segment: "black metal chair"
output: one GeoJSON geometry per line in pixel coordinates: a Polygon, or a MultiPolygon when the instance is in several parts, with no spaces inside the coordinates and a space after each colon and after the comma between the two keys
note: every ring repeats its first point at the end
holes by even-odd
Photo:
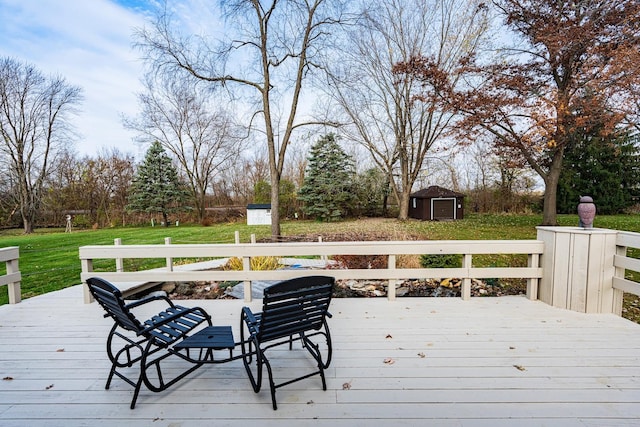
{"type": "Polygon", "coordinates": [[[112,284],[100,278],[95,277],[87,279],[87,284],[92,295],[106,311],[105,317],[110,317],[115,321],[107,339],[107,353],[112,365],[105,387],[109,389],[114,374],[135,388],[130,407],[134,408],[143,382],[149,390],[156,392],[163,391],[201,366],[203,362],[189,358],[187,349],[178,346],[203,323],[212,324],[210,316],[200,307],[189,308],[176,305],[166,296],[156,296],[126,304],[120,291],[112,284]],[[161,368],[161,361],[174,354],[193,363],[186,369],[170,380],[166,381],[161,368]],[[167,308],[144,322],[140,322],[130,309],[158,300],[162,300],[169,304],[167,308]],[[131,368],[139,363],[139,372],[136,378],[130,378],[120,371],[121,368],[131,368]],[[150,375],[146,374],[149,368],[153,368],[150,375]],[[185,349],[185,354],[179,352],[185,349]]]}
{"type": "Polygon", "coordinates": [[[273,410],[277,409],[275,393],[277,388],[317,375],[321,377],[323,390],[326,390],[326,381],[324,371],[330,364],[332,355],[332,343],[326,318],[331,316],[328,310],[335,278],[326,276],[313,276],[292,279],[267,287],[264,292],[262,312],[254,313],[247,307],[243,307],[241,317],[242,351],[243,361],[254,391],[259,393],[262,382],[262,366],[266,366],[269,378],[273,410]],[[301,341],[303,348],[307,350],[317,365],[317,369],[305,375],[276,384],[274,380],[272,367],[266,354],[268,349],[288,343],[290,351],[294,341],[301,341]]]}

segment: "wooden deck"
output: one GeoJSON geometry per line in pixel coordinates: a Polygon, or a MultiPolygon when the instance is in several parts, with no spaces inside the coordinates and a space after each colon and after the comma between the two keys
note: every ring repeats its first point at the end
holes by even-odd
{"type": "MultiPolygon", "coordinates": [[[[603,426],[640,425],[640,325],[612,315],[582,314],[560,309],[522,297],[474,298],[467,302],[457,298],[400,298],[392,303],[384,299],[334,299],[330,324],[335,348],[334,359],[327,373],[328,390],[323,393],[318,376],[277,390],[279,409],[272,411],[268,388],[255,395],[240,363],[205,366],[167,392],[156,394],[143,390],[133,411],[129,409],[132,388],[115,378],[110,390],[103,389],[109,366],[103,347],[111,323],[96,304],[82,304],[82,289],[78,286],[0,308],[0,426],[13,426],[238,426],[253,425],[285,427],[305,425],[322,426],[405,426],[426,425],[449,426],[603,426]]],[[[183,305],[200,305],[212,313],[215,324],[230,324],[237,329],[242,301],[183,301],[183,305]]],[[[309,362],[297,351],[282,351],[282,357],[273,359],[280,377],[292,374],[309,362]]],[[[259,300],[250,305],[259,307],[259,300]]]]}

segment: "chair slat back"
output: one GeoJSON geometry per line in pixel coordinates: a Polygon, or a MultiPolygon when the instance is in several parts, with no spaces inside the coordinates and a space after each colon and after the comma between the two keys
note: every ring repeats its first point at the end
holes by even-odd
{"type": "Polygon", "coordinates": [[[132,312],[127,308],[121,293],[114,285],[101,278],[94,277],[87,279],[88,287],[95,300],[102,306],[110,317],[123,328],[138,333],[143,329],[142,325],[132,312]]]}
{"type": "Polygon", "coordinates": [[[263,305],[258,336],[259,340],[266,341],[280,338],[311,330],[318,330],[323,326],[331,299],[335,278],[327,276],[312,276],[291,279],[266,288],[264,292],[263,305]]]}

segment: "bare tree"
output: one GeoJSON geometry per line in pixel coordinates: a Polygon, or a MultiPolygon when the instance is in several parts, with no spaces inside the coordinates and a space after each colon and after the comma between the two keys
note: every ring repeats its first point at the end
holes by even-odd
{"type": "Polygon", "coordinates": [[[134,159],[132,155],[126,155],[115,149],[104,150],[95,157],[85,156],[80,158],[71,152],[64,152],[56,161],[53,173],[48,178],[46,184],[47,191],[42,206],[52,213],[57,224],[62,224],[61,220],[66,214],[73,213],[74,217],[74,222],[81,225],[106,224],[113,225],[117,220],[126,225],[125,208],[134,171],[134,159]]]}
{"type": "Polygon", "coordinates": [[[640,79],[640,3],[636,0],[493,0],[517,43],[511,43],[503,48],[504,56],[496,55],[487,63],[486,58],[464,58],[456,74],[467,75],[466,86],[455,85],[449,69],[443,69],[434,58],[416,58],[398,67],[437,87],[437,92],[444,102],[465,115],[459,125],[460,135],[474,137],[481,133],[489,134],[505,155],[526,161],[545,183],[543,225],[557,225],[557,187],[562,170],[565,150],[576,143],[578,131],[587,127],[594,136],[607,137],[625,125],[625,119],[636,113],[632,101],[640,79]],[[609,111],[605,125],[595,128],[602,111],[609,111]]]}
{"type": "Polygon", "coordinates": [[[60,144],[68,143],[71,137],[69,118],[75,107],[81,100],[81,89],[66,82],[64,78],[58,76],[46,77],[33,66],[10,58],[0,59],[0,149],[9,164],[8,168],[17,196],[25,234],[32,233],[35,221],[41,205],[45,180],[51,171],[52,165],[60,144]]]}
{"type": "Polygon", "coordinates": [[[256,183],[268,180],[269,174],[269,168],[266,154],[255,151],[247,153],[232,163],[219,174],[215,178],[210,185],[214,190],[216,199],[221,200],[226,197],[232,205],[245,205],[254,201],[254,190],[256,183]]]}
{"type": "Polygon", "coordinates": [[[236,159],[242,148],[242,138],[228,111],[222,107],[220,100],[213,97],[200,81],[188,76],[161,74],[156,76],[148,75],[145,81],[146,92],[138,94],[138,98],[142,111],[137,118],[125,118],[125,126],[140,133],[139,140],[148,143],[158,141],[176,159],[181,168],[180,172],[186,176],[199,220],[203,219],[205,215],[207,189],[214,176],[232,159],[236,159]]]}
{"type": "Polygon", "coordinates": [[[409,199],[414,183],[421,173],[425,156],[437,147],[443,148],[443,137],[453,116],[452,112],[436,108],[435,101],[423,96],[424,103],[414,101],[423,84],[412,75],[398,75],[393,73],[393,66],[419,53],[433,55],[444,68],[452,67],[459,58],[475,51],[486,27],[486,9],[479,0],[383,0],[363,11],[360,23],[348,36],[340,59],[333,62],[329,76],[330,92],[351,125],[344,128],[346,139],[351,139],[365,146],[377,165],[388,175],[400,207],[398,219],[407,219],[409,199]]]}
{"type": "Polygon", "coordinates": [[[41,205],[43,209],[50,213],[52,223],[61,225],[65,223],[65,216],[71,211],[77,211],[86,209],[88,198],[80,188],[88,158],[79,159],[73,151],[69,150],[65,150],[58,156],[50,174],[48,176],[45,185],[47,190],[41,205]]]}
{"type": "Polygon", "coordinates": [[[135,173],[134,158],[129,154],[124,154],[116,149],[102,151],[95,160],[88,162],[89,167],[95,168],[93,173],[87,172],[86,177],[91,176],[95,179],[93,183],[88,182],[88,178],[84,180],[86,186],[91,186],[94,190],[92,209],[95,213],[95,221],[112,225],[117,220],[126,225],[126,208],[131,185],[135,173]]]}
{"type": "Polygon", "coordinates": [[[279,185],[285,159],[285,155],[294,131],[305,123],[299,121],[299,109],[305,81],[314,64],[315,57],[324,46],[331,33],[331,27],[340,21],[339,0],[294,0],[288,1],[230,0],[221,2],[231,25],[221,31],[228,37],[215,43],[208,42],[205,37],[182,36],[173,24],[169,13],[161,13],[152,28],[139,31],[137,35],[137,46],[146,54],[146,58],[158,71],[171,72],[185,72],[201,80],[225,87],[238,96],[247,95],[254,104],[250,109],[252,130],[263,132],[267,148],[270,170],[272,215],[272,234],[274,238],[280,235],[279,198],[279,185]],[[252,119],[258,116],[263,117],[260,126],[252,119]]]}

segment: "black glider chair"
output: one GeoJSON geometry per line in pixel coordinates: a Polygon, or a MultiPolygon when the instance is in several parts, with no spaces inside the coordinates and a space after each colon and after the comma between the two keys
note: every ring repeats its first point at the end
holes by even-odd
{"type": "Polygon", "coordinates": [[[277,388],[317,375],[321,377],[323,390],[327,390],[324,371],[330,364],[332,352],[332,344],[326,317],[332,317],[328,312],[335,278],[325,276],[312,276],[292,279],[267,287],[264,292],[262,312],[254,313],[247,307],[243,307],[241,317],[242,351],[243,361],[255,393],[260,391],[262,380],[262,366],[266,366],[269,378],[273,410],[277,409],[275,393],[277,388]],[[302,345],[314,359],[318,369],[305,375],[276,384],[274,381],[272,368],[267,356],[268,349],[288,343],[290,351],[294,341],[301,341],[302,345]]]}
{"type": "Polygon", "coordinates": [[[114,374],[135,388],[130,406],[133,410],[143,382],[149,390],[156,392],[163,391],[202,365],[202,363],[193,360],[181,353],[176,346],[183,341],[200,325],[204,323],[211,325],[211,317],[200,307],[189,308],[176,305],[168,298],[164,296],[153,297],[126,304],[119,290],[112,284],[102,279],[94,277],[86,280],[92,295],[106,311],[105,317],[110,317],[115,321],[107,339],[107,353],[112,365],[105,388],[109,388],[114,374]],[[161,362],[172,354],[192,362],[187,369],[166,382],[161,367],[161,362]],[[140,322],[130,309],[158,300],[164,300],[169,307],[144,322],[140,322]],[[135,367],[139,363],[139,372],[136,378],[128,378],[119,369],[135,367]],[[146,373],[151,368],[151,376],[146,373]]]}

